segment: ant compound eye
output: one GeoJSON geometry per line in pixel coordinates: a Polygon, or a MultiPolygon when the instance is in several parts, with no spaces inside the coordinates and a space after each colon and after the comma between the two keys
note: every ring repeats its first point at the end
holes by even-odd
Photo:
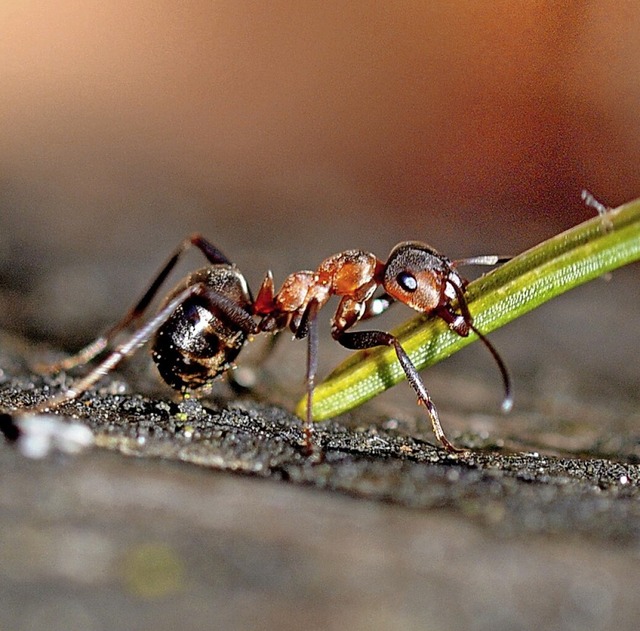
{"type": "Polygon", "coordinates": [[[416,291],[418,287],[418,283],[414,275],[406,271],[402,271],[397,275],[396,280],[399,286],[405,291],[411,293],[416,291]]]}

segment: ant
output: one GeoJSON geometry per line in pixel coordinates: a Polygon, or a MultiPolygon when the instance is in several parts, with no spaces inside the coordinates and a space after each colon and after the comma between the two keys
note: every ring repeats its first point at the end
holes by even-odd
{"type": "Polygon", "coordinates": [[[44,412],[80,396],[127,357],[153,338],[152,357],[162,378],[169,386],[183,393],[206,385],[228,370],[248,339],[261,332],[278,333],[289,327],[295,339],[308,338],[306,376],[307,406],[303,427],[305,452],[313,452],[312,403],[318,356],[317,314],[332,296],[338,296],[340,301],[331,322],[331,335],[342,346],[354,350],[391,345],[420,403],[426,407],[435,436],[447,451],[460,451],[446,438],[436,408],[416,368],[396,337],[382,330],[349,331],[355,324],[383,313],[395,302],[403,303],[422,314],[440,316],[457,335],[467,336],[472,330],[490,351],[500,369],[505,391],[503,409],[508,410],[512,405],[511,383],[505,364],[494,347],[474,325],[465,297],[466,283],[455,269],[461,265],[495,265],[507,257],[481,256],[451,261],[426,244],[415,242],[403,242],[394,247],[385,263],[367,251],[348,250],[326,258],[315,271],[299,271],[288,276],[279,291],[275,291],[272,274],[268,271],[254,301],[241,271],[217,248],[198,233],[185,238],[158,272],[143,295],[114,326],[77,353],[46,368],[51,372],[70,369],[85,364],[107,351],[101,362],[71,387],[31,407],[20,410],[19,414],[44,412]],[[111,349],[116,336],[139,321],[182,255],[191,247],[197,247],[210,264],[186,276],[165,299],[156,315],[135,329],[125,341],[111,349]]]}

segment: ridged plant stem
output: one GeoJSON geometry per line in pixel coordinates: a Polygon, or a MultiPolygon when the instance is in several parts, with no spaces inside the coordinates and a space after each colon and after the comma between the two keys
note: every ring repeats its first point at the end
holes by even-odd
{"type": "MultiPolygon", "coordinates": [[[[469,284],[467,291],[468,304],[476,326],[482,332],[489,333],[567,291],[616,269],[640,259],[640,199],[629,203],[583,223],[543,242],[469,284]]],[[[380,347],[357,352],[335,369],[315,390],[313,405],[314,420],[323,420],[348,411],[396,384],[405,377],[392,348],[380,347]]],[[[418,316],[393,331],[418,369],[423,369],[451,355],[478,338],[473,333],[464,338],[450,331],[440,319],[418,316]]],[[[301,401],[296,410],[299,415],[304,416],[307,402],[301,401]]]]}

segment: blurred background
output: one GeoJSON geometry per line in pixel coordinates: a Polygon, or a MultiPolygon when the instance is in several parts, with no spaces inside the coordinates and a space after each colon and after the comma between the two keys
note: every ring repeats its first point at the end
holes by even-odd
{"type": "MultiPolygon", "coordinates": [[[[237,262],[254,289],[270,267],[278,283],[290,271],[315,267],[323,257],[346,248],[364,248],[384,258],[395,242],[422,239],[453,258],[486,253],[516,253],[595,214],[580,201],[583,187],[611,207],[640,196],[640,6],[637,2],[570,0],[564,2],[376,1],[112,0],[0,1],[0,328],[73,350],[123,313],[184,235],[200,230],[237,262]]],[[[113,627],[113,619],[133,619],[130,628],[214,628],[253,626],[332,629],[447,628],[452,629],[637,628],[637,546],[566,533],[508,539],[473,522],[473,512],[419,511],[184,466],[92,452],[83,459],[28,462],[4,448],[0,580],[6,628],[88,630],[113,627]],[[176,583],[153,600],[127,585],[128,559],[147,555],[157,549],[176,583]]],[[[638,264],[568,293],[491,335],[514,375],[515,407],[509,418],[496,415],[501,394],[498,374],[485,350],[476,344],[424,374],[452,439],[467,431],[528,451],[602,454],[629,462],[640,460],[638,264]]],[[[356,411],[352,422],[378,426],[390,418],[412,430],[420,412],[406,383],[356,411]]],[[[282,399],[290,410],[303,391],[305,344],[284,344],[265,387],[291,389],[282,399]]],[[[321,346],[322,371],[348,353],[327,339],[321,346]]],[[[487,507],[501,520],[493,487],[487,486],[487,507]]],[[[181,267],[182,272],[203,264],[193,252],[181,267]]],[[[388,317],[402,322],[410,313],[400,308],[388,317]]]]}
{"type": "Polygon", "coordinates": [[[372,250],[383,258],[400,239],[423,239],[453,258],[482,253],[515,253],[594,214],[579,198],[583,187],[613,207],[640,194],[640,40],[640,9],[635,3],[573,1],[561,3],[468,2],[245,2],[237,0],[108,2],[62,0],[55,2],[4,0],[0,12],[0,325],[70,347],[84,340],[123,312],[175,245],[188,233],[200,230],[235,260],[255,288],[269,267],[278,281],[292,270],[312,267],[332,252],[357,247],[372,250]]]}

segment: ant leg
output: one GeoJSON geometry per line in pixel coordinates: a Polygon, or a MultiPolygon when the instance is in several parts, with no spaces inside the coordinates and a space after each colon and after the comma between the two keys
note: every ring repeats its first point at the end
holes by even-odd
{"type": "Polygon", "coordinates": [[[319,341],[318,337],[317,314],[320,308],[320,304],[316,300],[312,300],[307,306],[301,318],[299,325],[295,332],[295,339],[302,339],[307,336],[307,345],[306,392],[306,415],[303,423],[304,447],[308,455],[313,454],[313,398],[318,362],[318,349],[319,341]]]}
{"type": "Polygon", "coordinates": [[[211,264],[232,264],[224,254],[198,233],[195,233],[184,239],[160,269],[144,294],[128,311],[123,318],[95,340],[75,354],[55,363],[39,367],[39,371],[49,373],[72,369],[77,366],[85,364],[101,353],[109,344],[115,336],[137,319],[141,317],[155,296],[157,292],[177,263],[181,256],[189,247],[194,246],[198,248],[211,264]]]}
{"type": "MultiPolygon", "coordinates": [[[[231,370],[226,373],[227,380],[231,388],[238,394],[253,390],[257,380],[256,375],[259,370],[263,369],[264,364],[268,361],[282,337],[282,330],[271,333],[260,349],[256,357],[249,364],[235,370],[231,370]]],[[[257,331],[250,331],[247,333],[254,333],[257,331]]]]}
{"type": "Polygon", "coordinates": [[[418,402],[426,407],[435,436],[445,449],[450,452],[457,452],[464,451],[454,446],[447,438],[442,427],[436,407],[417,370],[406,352],[396,337],[387,332],[374,330],[375,331],[348,332],[334,330],[331,335],[344,347],[353,350],[361,350],[378,346],[393,346],[398,359],[411,386],[414,390],[418,398],[418,402]]]}
{"type": "Polygon", "coordinates": [[[223,296],[211,292],[204,283],[197,283],[183,290],[172,299],[150,320],[130,336],[128,340],[116,348],[97,366],[72,387],[32,407],[20,409],[18,413],[38,413],[55,408],[64,403],[79,397],[104,376],[114,369],[121,361],[132,354],[149,340],[167,321],[173,314],[177,308],[187,300],[196,295],[206,296],[207,300],[222,311],[240,328],[247,333],[253,333],[257,332],[257,327],[251,315],[239,308],[234,302],[223,296]]]}
{"type": "Polygon", "coordinates": [[[74,386],[51,397],[36,405],[20,409],[15,413],[40,413],[57,407],[80,396],[104,376],[114,369],[122,360],[134,352],[150,339],[184,301],[197,294],[203,293],[204,286],[200,284],[191,286],[180,293],[173,299],[153,318],[137,331],[125,342],[116,348],[99,364],[84,377],[79,380],[74,386]]]}
{"type": "Polygon", "coordinates": [[[318,362],[318,348],[319,344],[317,318],[317,314],[319,309],[318,301],[312,300],[305,311],[306,328],[308,333],[307,366],[306,378],[307,398],[307,403],[306,416],[303,427],[305,447],[309,455],[313,453],[313,398],[318,362]]]}
{"type": "Polygon", "coordinates": [[[256,364],[261,367],[270,357],[275,350],[279,342],[282,338],[282,330],[278,330],[271,334],[270,335],[267,341],[263,346],[259,355],[256,359],[256,364]]]}

